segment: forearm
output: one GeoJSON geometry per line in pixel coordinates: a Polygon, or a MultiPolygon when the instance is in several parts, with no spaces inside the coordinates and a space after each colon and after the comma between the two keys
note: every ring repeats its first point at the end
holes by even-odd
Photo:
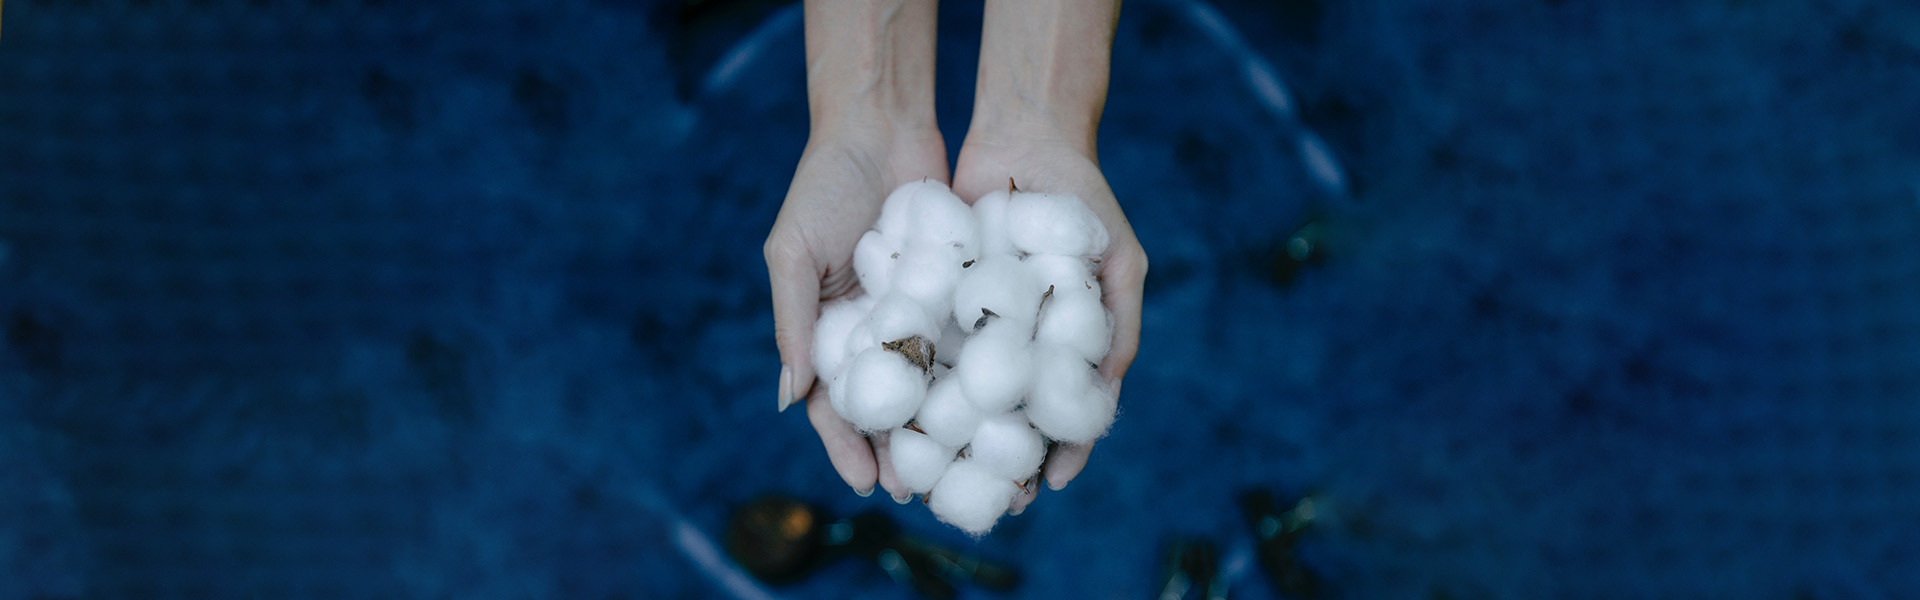
{"type": "Polygon", "coordinates": [[[972,130],[1055,136],[1091,155],[1108,87],[1111,46],[1120,8],[1120,0],[987,0],[972,130]]]}
{"type": "Polygon", "coordinates": [[[934,85],[937,2],[933,0],[805,0],[804,12],[809,108],[814,132],[850,125],[879,126],[895,130],[934,129],[934,85]]]}

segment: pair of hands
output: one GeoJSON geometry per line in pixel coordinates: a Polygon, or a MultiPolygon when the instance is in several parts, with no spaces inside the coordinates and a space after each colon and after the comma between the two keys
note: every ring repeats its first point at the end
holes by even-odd
{"type": "MultiPolygon", "coordinates": [[[[783,364],[780,397],[781,406],[804,397],[809,418],[823,441],[832,464],[847,484],[865,496],[877,483],[900,503],[912,496],[893,475],[885,435],[867,438],[843,419],[829,406],[826,385],[818,383],[810,362],[813,327],[821,302],[860,293],[851,264],[855,244],[877,217],[882,200],[898,185],[927,178],[950,182],[956,194],[970,201],[1005,186],[1009,176],[1024,189],[1075,194],[1088,202],[1110,232],[1111,242],[1100,269],[1106,307],[1116,316],[1112,348],[1099,370],[1117,388],[1137,350],[1142,292],[1147,258],[1092,155],[1050,135],[975,134],[966,141],[951,180],[946,171],[945,147],[937,131],[897,135],[879,131],[835,131],[810,139],[778,218],[765,245],[775,306],[776,338],[783,364]]],[[[1051,488],[1060,490],[1084,468],[1092,446],[1055,445],[1041,471],[1051,488]]],[[[1035,498],[1036,486],[1027,488],[1011,507],[1017,513],[1035,498]]]]}
{"type": "MultiPolygon", "coordinates": [[[[876,483],[903,504],[913,496],[893,474],[886,435],[864,436],[833,410],[811,364],[813,329],[822,302],[861,293],[851,260],[856,243],[877,219],[883,200],[899,185],[929,177],[947,184],[968,203],[1014,180],[1025,190],[1074,194],[1089,204],[1110,233],[1110,245],[1100,264],[1104,303],[1116,319],[1111,349],[1099,368],[1116,393],[1137,349],[1147,258],[1098,166],[1094,138],[1105,99],[1112,34],[1118,18],[1119,0],[986,0],[973,122],[950,177],[944,142],[933,117],[935,3],[922,0],[879,0],[851,3],[808,0],[804,5],[812,134],[764,250],[771,281],[777,344],[783,365],[778,400],[781,411],[801,399],[837,473],[860,495],[869,495],[876,483]]],[[[1092,445],[1054,445],[1041,471],[1051,488],[1061,489],[1085,467],[1092,445]]],[[[1030,486],[1014,502],[1010,512],[1019,513],[1036,497],[1038,486],[1030,486]]]]}

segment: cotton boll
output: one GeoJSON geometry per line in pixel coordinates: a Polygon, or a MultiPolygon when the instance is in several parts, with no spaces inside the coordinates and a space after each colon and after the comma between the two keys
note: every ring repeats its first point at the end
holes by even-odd
{"type": "Polygon", "coordinates": [[[934,382],[914,420],[917,426],[926,434],[939,443],[957,448],[970,443],[985,414],[965,398],[957,377],[943,377],[934,382]]]}
{"type": "Polygon", "coordinates": [[[1036,254],[1053,254],[1094,258],[1104,253],[1109,243],[1109,234],[1091,209],[1078,197],[1072,195],[1017,192],[1011,196],[1007,211],[1009,239],[1018,250],[1036,254]]]}
{"type": "Polygon", "coordinates": [[[876,298],[888,292],[891,288],[893,274],[898,263],[899,247],[877,231],[869,230],[861,238],[856,245],[853,257],[853,266],[862,288],[866,290],[867,294],[876,298]]]}
{"type": "Polygon", "coordinates": [[[1094,273],[1093,262],[1083,257],[1046,254],[1033,254],[1025,257],[1020,263],[1038,283],[1040,289],[1045,290],[1050,286],[1054,288],[1056,294],[1092,292],[1097,298],[1099,292],[1099,285],[1094,273]]]}
{"type": "Polygon", "coordinates": [[[870,311],[866,323],[875,340],[883,342],[918,336],[933,340],[939,335],[939,329],[920,304],[900,293],[894,293],[884,296],[870,311]]]}
{"type": "Polygon", "coordinates": [[[970,332],[987,309],[1010,320],[1032,323],[1045,287],[1038,284],[1021,262],[1008,255],[983,257],[966,269],[954,290],[952,302],[957,326],[970,332]]]}
{"type": "Polygon", "coordinates": [[[925,434],[906,428],[892,430],[889,438],[891,462],[898,480],[914,493],[926,493],[933,488],[957,455],[957,448],[941,444],[925,434]]]}
{"type": "Polygon", "coordinates": [[[958,250],[951,247],[929,246],[913,246],[902,252],[900,261],[894,274],[894,291],[905,295],[921,305],[937,324],[943,321],[951,312],[952,292],[962,274],[962,262],[958,250]]]}
{"type": "Polygon", "coordinates": [[[976,536],[985,535],[1010,507],[1014,498],[1022,489],[1011,480],[997,475],[968,458],[951,463],[928,497],[928,507],[940,520],[976,536]]]}
{"type": "Polygon", "coordinates": [[[906,183],[892,191],[883,203],[881,213],[874,227],[897,247],[905,245],[908,240],[916,236],[915,225],[915,216],[919,209],[923,196],[951,195],[951,191],[945,184],[928,179],[906,183]]]}
{"type": "Polygon", "coordinates": [[[988,323],[969,341],[960,356],[955,371],[963,393],[974,406],[987,413],[1001,413],[1011,409],[1025,394],[1033,373],[1030,347],[1030,325],[1008,319],[990,319],[988,323]]]}
{"type": "Polygon", "coordinates": [[[1007,215],[1010,195],[1003,191],[995,191],[976,200],[972,207],[978,241],[980,255],[1013,254],[1015,249],[1009,238],[1007,215]]]}
{"type": "Polygon", "coordinates": [[[1040,432],[1057,441],[1078,444],[1089,443],[1104,435],[1114,418],[1116,400],[1097,379],[1097,372],[1072,349],[1048,344],[1040,344],[1035,351],[1036,372],[1033,387],[1024,411],[1026,417],[1040,432]]]}
{"type": "Polygon", "coordinates": [[[861,431],[881,431],[901,426],[910,420],[920,407],[925,397],[927,380],[924,372],[899,355],[879,348],[873,348],[856,355],[830,387],[831,401],[837,413],[861,431]]]}
{"type": "Polygon", "coordinates": [[[994,474],[1015,481],[1025,480],[1037,472],[1046,454],[1045,440],[1041,433],[1035,430],[1020,413],[1004,413],[985,418],[978,427],[969,446],[972,460],[994,474]]]}
{"type": "Polygon", "coordinates": [[[961,199],[943,186],[938,191],[922,190],[912,207],[912,243],[953,247],[963,250],[968,260],[977,255],[976,229],[970,209],[961,199]]]}
{"type": "Polygon", "coordinates": [[[1105,356],[1109,348],[1113,325],[1112,316],[1105,308],[1097,294],[1082,293],[1053,294],[1043,306],[1035,336],[1035,343],[1058,345],[1072,350],[1079,358],[1096,363],[1105,356]]]}
{"type": "Polygon", "coordinates": [[[849,354],[847,341],[854,328],[858,326],[872,305],[871,296],[861,296],[856,299],[840,299],[827,302],[822,306],[822,313],[815,325],[812,355],[814,369],[821,379],[830,381],[849,354]]]}

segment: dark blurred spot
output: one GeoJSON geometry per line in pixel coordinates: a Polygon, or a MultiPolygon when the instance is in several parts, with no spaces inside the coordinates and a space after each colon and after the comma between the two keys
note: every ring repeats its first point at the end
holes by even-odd
{"type": "Polygon", "coordinates": [[[604,500],[604,496],[597,487],[586,484],[582,484],[575,487],[571,495],[573,504],[577,509],[586,510],[592,510],[600,507],[604,500]]]}
{"type": "Polygon", "coordinates": [[[530,68],[522,68],[516,77],[512,86],[512,93],[515,103],[535,128],[549,135],[563,135],[569,130],[573,117],[569,109],[569,92],[551,76],[530,68]]]}
{"type": "Polygon", "coordinates": [[[414,91],[412,87],[398,80],[381,68],[375,67],[367,70],[361,81],[361,91],[380,125],[392,132],[408,132],[415,126],[414,91]]]}
{"type": "Polygon", "coordinates": [[[1282,32],[1293,38],[1309,44],[1317,42],[1320,23],[1325,12],[1322,3],[1318,0],[1278,0],[1277,7],[1281,14],[1282,32]]]}
{"type": "MultiPolygon", "coordinates": [[[[732,48],[782,6],[791,4],[793,0],[682,0],[657,4],[662,14],[657,14],[655,22],[663,24],[660,33],[667,37],[667,56],[674,73],[674,84],[677,97],[684,102],[698,95],[707,75],[732,48]]],[[[619,0],[600,0],[605,3],[619,0]]]]}
{"type": "Polygon", "coordinates": [[[14,312],[9,321],[7,329],[7,342],[16,354],[20,356],[29,368],[36,371],[49,371],[60,367],[62,341],[59,332],[40,318],[23,309],[14,312]]]}
{"type": "Polygon", "coordinates": [[[470,420],[475,414],[473,393],[468,382],[469,359],[458,349],[430,334],[422,332],[414,335],[407,348],[407,358],[410,368],[435,402],[435,407],[443,418],[458,421],[470,420]]]}
{"type": "Polygon", "coordinates": [[[1175,160],[1191,186],[1208,195],[1221,195],[1227,191],[1230,154],[1220,145],[1193,132],[1189,131],[1182,133],[1174,149],[1175,160]]]}

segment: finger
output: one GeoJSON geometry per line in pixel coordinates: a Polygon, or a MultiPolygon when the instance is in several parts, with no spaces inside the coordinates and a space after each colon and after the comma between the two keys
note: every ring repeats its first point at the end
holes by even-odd
{"type": "Polygon", "coordinates": [[[1103,285],[1103,301],[1114,318],[1113,337],[1108,355],[1102,361],[1100,372],[1109,382],[1117,382],[1124,377],[1138,351],[1142,309],[1142,297],[1148,261],[1144,252],[1134,245],[1109,257],[1101,264],[1101,278],[1103,285]]]}
{"type": "Polygon", "coordinates": [[[1046,460],[1042,470],[1048,485],[1051,489],[1057,491],[1061,490],[1083,470],[1089,458],[1093,444],[1078,445],[1060,444],[1054,447],[1046,460]]]}
{"type": "Polygon", "coordinates": [[[912,499],[912,492],[902,484],[892,466],[890,444],[890,432],[882,432],[872,436],[871,441],[878,467],[878,481],[881,488],[887,491],[894,501],[899,504],[905,504],[912,499]]]}
{"type": "Polygon", "coordinates": [[[808,397],[807,410],[811,422],[820,436],[832,465],[846,483],[862,496],[870,494],[877,480],[876,460],[873,449],[867,439],[833,410],[823,388],[808,397]]]}
{"type": "Polygon", "coordinates": [[[783,411],[797,400],[808,397],[814,381],[810,352],[814,324],[819,316],[820,276],[803,245],[792,241],[777,232],[764,244],[763,252],[769,273],[775,322],[775,339],[782,365],[777,395],[778,408],[783,411]]]}
{"type": "Polygon", "coordinates": [[[1036,499],[1039,492],[1039,480],[1037,475],[1025,483],[1022,490],[1014,499],[1008,512],[1009,516],[1016,516],[1022,514],[1031,503],[1036,499]]]}

